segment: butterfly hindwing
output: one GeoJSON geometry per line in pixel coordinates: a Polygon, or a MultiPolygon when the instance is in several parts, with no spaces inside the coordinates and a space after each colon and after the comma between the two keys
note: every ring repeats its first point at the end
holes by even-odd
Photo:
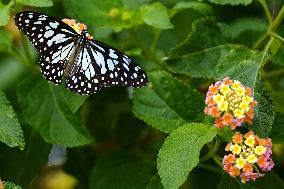
{"type": "Polygon", "coordinates": [[[66,80],[66,88],[78,94],[88,94],[95,93],[101,89],[102,87],[102,80],[100,72],[100,68],[97,63],[96,63],[91,51],[88,43],[84,43],[81,49],[77,54],[75,60],[75,62],[68,71],[66,80]]]}
{"type": "Polygon", "coordinates": [[[141,69],[142,68],[126,55],[122,53],[118,50],[109,45],[102,42],[93,39],[90,43],[92,54],[97,63],[100,67],[101,75],[103,81],[102,85],[107,87],[112,86],[120,86],[137,87],[145,86],[148,82],[145,72],[141,69]]]}

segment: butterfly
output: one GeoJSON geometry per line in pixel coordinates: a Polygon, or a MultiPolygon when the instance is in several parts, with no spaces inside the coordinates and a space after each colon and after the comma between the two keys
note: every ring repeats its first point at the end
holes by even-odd
{"type": "Polygon", "coordinates": [[[96,40],[87,32],[87,28],[85,24],[79,23],[72,19],[67,19],[59,20],[51,16],[37,12],[28,11],[24,11],[16,14],[14,18],[16,26],[26,35],[40,54],[40,68],[45,79],[57,85],[65,82],[65,87],[71,91],[81,95],[86,95],[98,92],[103,87],[117,86],[140,87],[147,85],[148,81],[146,74],[141,67],[126,55],[115,48],[103,42],[96,40]]]}

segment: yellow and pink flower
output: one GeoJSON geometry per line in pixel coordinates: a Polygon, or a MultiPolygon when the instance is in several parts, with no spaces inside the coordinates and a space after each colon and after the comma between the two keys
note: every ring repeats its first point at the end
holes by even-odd
{"type": "Polygon", "coordinates": [[[252,120],[254,117],[254,107],[256,106],[257,102],[253,99],[251,89],[242,85],[240,81],[236,80],[232,81],[227,77],[220,81],[216,82],[215,84],[210,86],[206,96],[205,104],[207,105],[204,111],[207,114],[216,118],[215,123],[216,128],[223,128],[228,125],[233,131],[237,127],[242,125],[246,122],[247,123],[252,124],[252,120]]]}
{"type": "Polygon", "coordinates": [[[272,144],[271,139],[267,138],[268,139],[261,139],[251,131],[243,135],[238,132],[236,132],[232,138],[232,142],[227,145],[225,150],[231,153],[224,156],[222,163],[224,171],[229,173],[233,177],[240,177],[242,182],[244,183],[251,180],[255,180],[260,177],[264,176],[263,172],[269,171],[273,168],[274,164],[273,160],[271,159],[272,149],[272,144]]]}

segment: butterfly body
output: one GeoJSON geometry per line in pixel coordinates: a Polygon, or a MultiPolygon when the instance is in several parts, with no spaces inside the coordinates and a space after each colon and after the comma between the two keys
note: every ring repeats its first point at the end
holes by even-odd
{"type": "Polygon", "coordinates": [[[117,86],[138,87],[144,86],[148,83],[147,76],[140,66],[126,55],[109,45],[95,39],[88,33],[85,25],[69,19],[58,20],[55,18],[38,12],[24,11],[15,15],[15,23],[20,30],[25,34],[40,53],[40,68],[43,75],[47,80],[55,84],[65,83],[66,88],[78,94],[82,95],[95,93],[103,87],[117,86]]]}

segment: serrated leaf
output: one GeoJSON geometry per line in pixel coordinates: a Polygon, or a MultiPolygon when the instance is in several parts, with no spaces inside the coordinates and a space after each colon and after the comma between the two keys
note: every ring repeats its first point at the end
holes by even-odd
{"type": "Polygon", "coordinates": [[[250,5],[248,4],[252,3],[253,0],[206,0],[212,3],[223,5],[250,5]]]}
{"type": "Polygon", "coordinates": [[[48,155],[50,151],[51,145],[44,142],[42,138],[35,132],[33,128],[26,125],[23,127],[25,135],[26,147],[23,151],[16,148],[10,148],[4,145],[0,145],[0,151],[1,155],[0,157],[1,177],[3,180],[7,180],[12,181],[18,184],[24,188],[30,188],[32,182],[40,172],[47,164],[48,159],[48,155]]]}
{"type": "Polygon", "coordinates": [[[238,183],[235,179],[236,178],[231,177],[229,174],[225,173],[222,176],[222,178],[219,184],[218,185],[218,189],[242,189],[242,186],[239,184],[238,183]]]}
{"type": "Polygon", "coordinates": [[[0,141],[11,147],[19,146],[21,150],[22,149],[23,149],[25,145],[23,134],[23,132],[14,112],[12,107],[7,99],[5,95],[1,90],[0,93],[0,141]]]}
{"type": "Polygon", "coordinates": [[[155,128],[162,131],[162,132],[169,133],[171,132],[180,126],[186,123],[186,121],[181,117],[162,100],[152,89],[148,87],[144,87],[144,88],[134,90],[133,105],[133,111],[136,117],[143,120],[144,121],[155,128]]]}
{"type": "Polygon", "coordinates": [[[284,114],[276,114],[273,125],[272,124],[272,128],[269,138],[271,138],[274,144],[284,144],[284,114]]]}
{"type": "Polygon", "coordinates": [[[108,189],[112,188],[121,189],[145,189],[149,181],[152,176],[151,171],[152,169],[151,164],[140,160],[133,156],[124,152],[122,153],[112,153],[104,155],[98,158],[96,164],[92,170],[90,176],[90,189],[108,189]]]}
{"type": "Polygon", "coordinates": [[[170,21],[168,11],[166,7],[161,3],[159,2],[157,2],[152,4],[144,6],[141,10],[143,14],[143,19],[146,24],[159,29],[169,29],[173,27],[173,26],[170,21]]]}
{"type": "Polygon", "coordinates": [[[9,13],[10,8],[14,5],[14,1],[10,1],[9,4],[5,5],[7,6],[0,7],[0,26],[4,26],[4,25],[8,24],[10,18],[9,13]]]}
{"type": "Polygon", "coordinates": [[[136,116],[141,119],[145,121],[154,127],[164,132],[168,133],[172,131],[183,124],[187,121],[190,122],[198,120],[203,116],[203,112],[204,104],[203,99],[200,93],[188,85],[183,84],[183,83],[166,72],[160,71],[156,71],[149,74],[148,75],[150,82],[150,87],[146,87],[142,89],[135,90],[134,97],[134,105],[133,110],[136,116]]]}
{"type": "Polygon", "coordinates": [[[218,131],[218,135],[221,139],[222,141],[227,142],[231,142],[232,140],[232,136],[234,135],[234,131],[233,131],[227,127],[223,128],[225,129],[219,129],[218,131]]]}
{"type": "Polygon", "coordinates": [[[6,31],[2,28],[0,28],[0,51],[4,51],[7,52],[11,51],[12,47],[12,38],[11,34],[6,31]]]}
{"type": "Polygon", "coordinates": [[[220,30],[218,26],[215,24],[217,24],[215,18],[211,17],[205,17],[207,18],[202,18],[195,21],[192,25],[192,30],[188,35],[186,40],[175,47],[170,51],[169,58],[174,58],[179,56],[186,55],[193,53],[197,53],[207,49],[222,45],[226,43],[226,41],[224,37],[220,34],[220,30]]]}
{"type": "Polygon", "coordinates": [[[82,145],[91,142],[89,134],[87,130],[81,121],[77,116],[73,114],[66,103],[62,94],[60,88],[50,84],[42,78],[42,76],[35,75],[31,75],[21,82],[18,88],[18,100],[22,106],[24,110],[24,116],[27,122],[37,130],[40,134],[47,142],[59,144],[70,147],[82,145]]]}
{"type": "Polygon", "coordinates": [[[246,17],[245,18],[241,18],[229,23],[218,23],[219,28],[220,28],[222,33],[226,38],[228,41],[233,42],[240,44],[244,44],[248,46],[252,45],[266,32],[268,25],[263,19],[246,17]]]}
{"type": "Polygon", "coordinates": [[[53,6],[53,1],[51,0],[16,0],[16,2],[21,4],[35,7],[49,7],[53,6]]]}
{"type": "Polygon", "coordinates": [[[255,107],[254,112],[255,116],[253,120],[253,124],[250,128],[258,135],[261,137],[268,137],[271,131],[274,120],[275,114],[273,102],[270,95],[263,84],[261,80],[257,79],[254,90],[254,97],[257,102],[257,106],[255,107]]]}
{"type": "Polygon", "coordinates": [[[5,189],[23,189],[19,186],[15,185],[15,184],[8,181],[7,180],[4,184],[5,189]]]}
{"type": "Polygon", "coordinates": [[[203,145],[209,142],[216,136],[217,132],[215,127],[210,128],[206,125],[198,123],[193,123],[189,124],[186,124],[173,131],[165,141],[162,148],[160,150],[157,162],[158,166],[158,172],[162,180],[165,189],[177,189],[186,180],[189,173],[198,163],[199,161],[200,150],[202,149],[203,145]]]}

